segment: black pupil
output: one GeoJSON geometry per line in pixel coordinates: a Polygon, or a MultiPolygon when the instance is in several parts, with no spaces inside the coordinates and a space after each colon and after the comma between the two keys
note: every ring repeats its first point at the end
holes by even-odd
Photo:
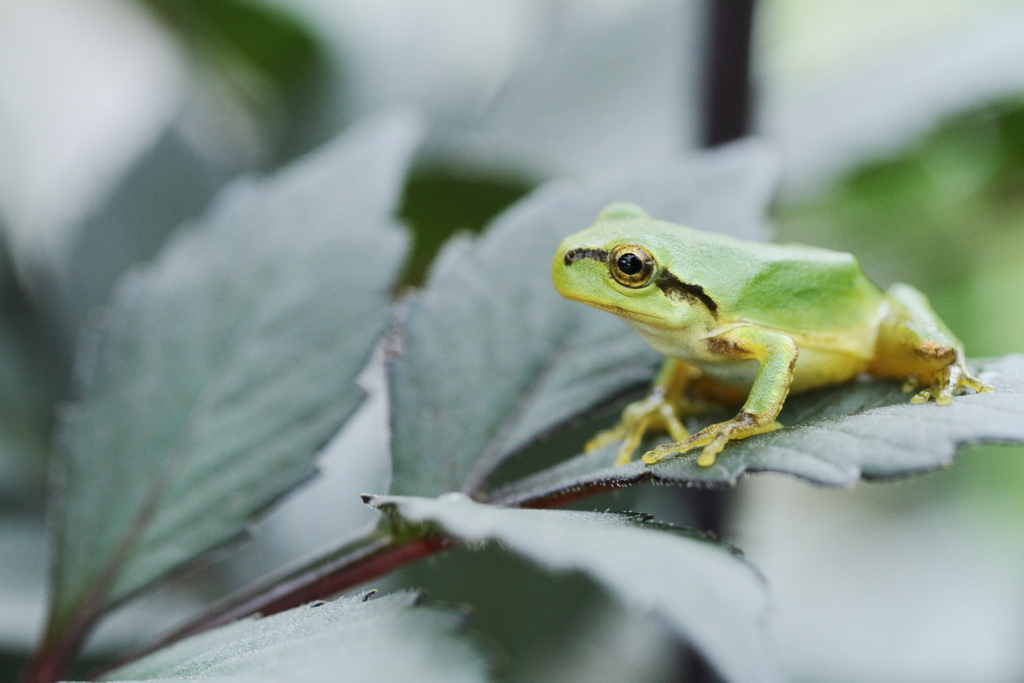
{"type": "Polygon", "coordinates": [[[643,268],[643,262],[635,253],[627,253],[620,256],[617,260],[617,265],[620,271],[627,275],[634,275],[640,272],[643,268]]]}

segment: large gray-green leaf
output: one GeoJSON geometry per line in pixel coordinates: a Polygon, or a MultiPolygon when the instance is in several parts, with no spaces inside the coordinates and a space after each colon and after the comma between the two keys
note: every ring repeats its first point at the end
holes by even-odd
{"type": "Polygon", "coordinates": [[[981,442],[1024,442],[1024,356],[1016,355],[971,364],[997,391],[993,393],[957,397],[951,406],[911,404],[897,383],[877,381],[856,382],[789,398],[779,419],[787,428],[728,444],[711,468],[696,465],[696,451],[649,466],[637,461],[623,467],[610,467],[615,456],[612,448],[580,456],[493,493],[492,498],[504,504],[535,504],[544,499],[556,499],[586,489],[616,488],[650,480],[666,483],[714,485],[732,483],[747,471],[772,471],[794,475],[815,483],[833,486],[850,485],[862,477],[870,479],[892,478],[923,472],[949,464],[959,445],[981,442]]]}
{"type": "Polygon", "coordinates": [[[256,514],[313,472],[313,456],[362,398],[354,380],[386,322],[388,292],[402,259],[405,234],[390,218],[419,129],[418,120],[405,113],[365,121],[319,152],[262,181],[240,180],[227,189],[200,227],[178,234],[152,266],[132,272],[119,284],[101,330],[83,354],[83,398],[66,413],[60,434],[62,482],[56,510],[56,556],[50,634],[59,633],[68,618],[86,622],[120,599],[203,552],[242,533],[256,514]]]}
{"type": "Polygon", "coordinates": [[[188,639],[113,672],[106,680],[208,680],[304,683],[333,683],[339,681],[394,683],[472,683],[488,680],[486,659],[475,645],[457,632],[462,621],[460,614],[416,606],[417,593],[404,592],[373,599],[363,596],[343,598],[329,603],[314,603],[265,618],[248,618],[188,639]]]}
{"type": "Polygon", "coordinates": [[[35,507],[44,488],[47,456],[53,429],[54,407],[64,388],[61,370],[67,368],[67,359],[60,354],[41,319],[32,311],[29,303],[20,292],[3,281],[5,275],[0,272],[0,497],[9,505],[15,501],[35,507]]]}
{"type": "Polygon", "coordinates": [[[482,240],[457,240],[441,255],[426,290],[410,303],[401,355],[390,365],[393,465],[392,493],[434,495],[454,490],[476,491],[501,462],[541,433],[628,388],[648,382],[661,359],[616,317],[561,298],[550,283],[550,263],[559,240],[591,224],[601,208],[615,200],[635,200],[656,217],[753,239],[760,235],[764,208],[775,179],[774,157],[759,144],[749,142],[686,159],[669,167],[627,174],[587,188],[565,183],[548,184],[498,218],[482,240]]]}
{"type": "Polygon", "coordinates": [[[720,545],[653,525],[646,527],[625,515],[571,511],[508,509],[476,503],[461,494],[449,494],[438,499],[392,496],[368,497],[369,503],[413,522],[436,524],[451,534],[469,542],[494,541],[550,569],[584,571],[623,599],[660,614],[675,630],[694,644],[726,679],[734,683],[779,680],[767,627],[768,603],[763,581],[755,569],[720,545]]]}

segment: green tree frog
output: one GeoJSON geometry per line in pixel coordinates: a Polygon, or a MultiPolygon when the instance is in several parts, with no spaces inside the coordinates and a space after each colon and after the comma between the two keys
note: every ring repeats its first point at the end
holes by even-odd
{"type": "Polygon", "coordinates": [[[781,428],[777,417],[788,394],[845,382],[862,374],[904,380],[905,391],[920,389],[910,402],[948,404],[967,388],[984,393],[993,389],[968,372],[962,345],[933,311],[925,296],[909,285],[896,284],[883,292],[865,276],[853,255],[808,246],[751,243],[654,219],[633,203],[616,203],[603,210],[592,226],[561,241],[553,263],[553,283],[562,296],[619,315],[667,359],[647,398],[626,407],[618,425],[589,441],[588,451],[620,441],[616,464],[627,464],[648,429],[665,429],[674,441],[645,454],[642,461],[651,465],[666,456],[702,447],[697,464],[710,467],[727,442],[781,428]],[[706,408],[709,401],[744,403],[736,417],[689,435],[681,420],[706,408]]]}

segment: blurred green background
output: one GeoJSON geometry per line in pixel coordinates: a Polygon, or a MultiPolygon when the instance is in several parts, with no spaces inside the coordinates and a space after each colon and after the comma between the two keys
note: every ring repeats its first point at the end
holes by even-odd
{"type": "MultiPolygon", "coordinates": [[[[996,356],[1024,351],[1024,169],[1024,98],[1016,96],[980,103],[974,108],[942,117],[933,129],[890,155],[854,167],[823,196],[813,201],[780,206],[775,216],[778,240],[811,243],[856,254],[869,275],[882,287],[897,281],[910,282],[928,294],[937,312],[959,336],[973,357],[996,356]]],[[[984,502],[998,498],[1011,508],[1024,506],[1024,448],[977,447],[936,480],[935,485],[949,485],[984,502]]]]}

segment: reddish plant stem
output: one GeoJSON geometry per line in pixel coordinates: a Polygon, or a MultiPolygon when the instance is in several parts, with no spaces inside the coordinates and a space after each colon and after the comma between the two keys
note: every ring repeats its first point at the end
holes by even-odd
{"type": "MultiPolygon", "coordinates": [[[[293,585],[283,584],[265,597],[237,607],[238,617],[230,612],[224,614],[219,622],[224,623],[249,614],[259,613],[265,616],[277,613],[314,600],[337,594],[359,584],[388,573],[399,567],[455,545],[455,541],[446,537],[435,535],[402,543],[370,556],[361,563],[337,572],[327,572],[311,581],[297,580],[293,585]]],[[[209,624],[204,629],[221,624],[209,624]]]]}
{"type": "MultiPolygon", "coordinates": [[[[404,565],[460,544],[459,539],[432,531],[410,532],[397,527],[387,515],[378,526],[313,562],[305,561],[255,583],[217,602],[178,628],[141,647],[123,654],[99,674],[104,673],[189,637],[254,614],[269,616],[315,600],[329,598],[360,584],[386,574],[404,565]]],[[[621,487],[602,483],[531,498],[486,501],[497,506],[531,508],[554,508],[621,487]]],[[[25,683],[54,683],[77,651],[57,643],[51,647],[43,645],[25,683]]]]}
{"type": "MultiPolygon", "coordinates": [[[[415,538],[399,537],[385,530],[389,524],[385,523],[368,534],[359,537],[313,563],[305,563],[296,568],[269,577],[226,597],[178,628],[143,646],[120,656],[106,671],[136,660],[157,650],[189,637],[254,614],[267,616],[340,593],[366,581],[382,576],[406,564],[458,545],[460,541],[450,536],[434,533],[415,538]]],[[[597,485],[557,495],[517,501],[513,506],[528,508],[554,508],[616,488],[612,486],[597,485]]],[[[501,501],[488,501],[493,504],[502,505],[501,501]]],[[[31,683],[53,683],[40,681],[31,683]]]]}
{"type": "Polygon", "coordinates": [[[360,537],[312,563],[267,578],[223,599],[175,630],[137,649],[121,655],[107,670],[126,664],[176,642],[211,629],[254,614],[269,616],[315,600],[331,597],[364,582],[386,574],[401,566],[459,544],[457,539],[436,533],[415,537],[387,532],[381,526],[370,533],[360,537]]]}
{"type": "Polygon", "coordinates": [[[35,654],[28,667],[22,679],[22,683],[54,683],[60,680],[69,663],[78,655],[87,630],[74,629],[64,633],[60,639],[47,639],[35,654]]]}
{"type": "Polygon", "coordinates": [[[507,498],[500,496],[483,501],[489,504],[501,507],[513,507],[537,509],[552,509],[564,506],[574,502],[608,492],[621,489],[626,487],[617,483],[598,482],[579,487],[550,493],[535,497],[518,497],[514,494],[507,498]]]}
{"type": "MultiPolygon", "coordinates": [[[[396,532],[389,519],[314,562],[304,562],[294,569],[286,569],[217,602],[178,628],[139,648],[123,654],[102,673],[136,660],[171,644],[236,620],[256,614],[267,616],[316,600],[331,597],[362,583],[384,575],[404,565],[460,544],[458,539],[434,532],[418,536],[396,532]]],[[[56,683],[78,652],[89,626],[82,628],[68,628],[59,639],[47,639],[34,659],[22,683],[56,683]]],[[[599,484],[548,496],[504,502],[506,506],[530,508],[553,508],[618,487],[599,484]]],[[[495,500],[488,503],[502,505],[503,501],[495,500]]]]}

